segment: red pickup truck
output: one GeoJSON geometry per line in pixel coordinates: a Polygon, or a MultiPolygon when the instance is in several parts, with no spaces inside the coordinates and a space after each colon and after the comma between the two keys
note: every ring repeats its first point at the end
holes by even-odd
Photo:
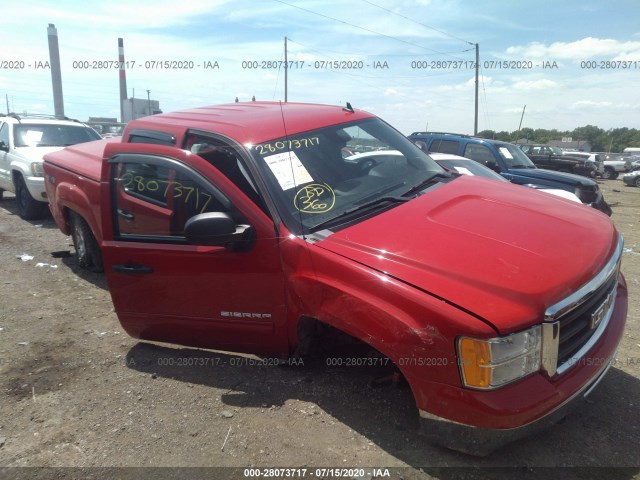
{"type": "Polygon", "coordinates": [[[410,385],[427,437],[454,449],[481,454],[559,419],[598,383],[609,367],[623,332],[627,311],[627,286],[620,272],[622,240],[608,217],[596,210],[540,192],[489,179],[449,174],[395,129],[371,114],[348,107],[272,102],[251,102],[200,108],[142,118],[129,123],[121,138],[78,145],[47,155],[44,168],[51,210],[62,232],[73,234],[81,263],[96,269],[104,268],[118,319],[129,334],[140,339],[279,357],[305,355],[337,335],[364,343],[392,362],[410,385]]]}

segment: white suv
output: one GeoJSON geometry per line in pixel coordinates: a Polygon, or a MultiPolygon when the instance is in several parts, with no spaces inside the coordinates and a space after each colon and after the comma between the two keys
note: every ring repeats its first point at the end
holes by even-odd
{"type": "Polygon", "coordinates": [[[44,214],[48,202],[44,185],[43,166],[43,155],[63,148],[69,145],[96,140],[101,138],[97,132],[88,126],[78,121],[67,119],[57,119],[52,116],[39,115],[19,116],[15,114],[0,115],[0,200],[5,190],[15,193],[20,217],[28,220],[38,218],[44,214]]]}

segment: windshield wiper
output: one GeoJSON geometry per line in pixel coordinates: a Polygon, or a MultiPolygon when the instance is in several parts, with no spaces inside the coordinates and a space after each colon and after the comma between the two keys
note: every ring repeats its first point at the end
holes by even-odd
{"type": "Polygon", "coordinates": [[[394,196],[383,196],[346,210],[336,216],[326,220],[312,227],[309,231],[313,232],[319,230],[339,220],[349,216],[359,211],[370,209],[370,208],[387,203],[403,203],[409,200],[411,198],[394,196]]]}
{"type": "Polygon", "coordinates": [[[407,197],[411,195],[424,189],[439,179],[444,178],[448,179],[452,178],[452,175],[447,173],[436,173],[422,182],[414,186],[410,190],[403,194],[403,197],[407,197]]]}

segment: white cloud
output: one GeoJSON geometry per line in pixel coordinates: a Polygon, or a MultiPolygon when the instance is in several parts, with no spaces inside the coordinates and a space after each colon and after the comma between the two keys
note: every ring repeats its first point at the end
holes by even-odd
{"type": "Polygon", "coordinates": [[[588,100],[580,100],[582,101],[577,101],[572,104],[570,108],[595,108],[610,107],[613,105],[612,102],[604,101],[599,102],[588,100]]]}
{"type": "Polygon", "coordinates": [[[545,79],[539,79],[541,80],[523,81],[518,81],[513,84],[513,88],[517,90],[541,90],[555,88],[559,87],[558,83],[551,80],[545,79]]]}
{"type": "Polygon", "coordinates": [[[186,20],[195,16],[210,13],[224,6],[230,0],[195,0],[180,3],[180,7],[176,9],[176,2],[172,0],[155,0],[152,5],[124,0],[114,0],[107,2],[96,2],[88,3],[82,6],[74,5],[65,7],[64,2],[51,3],[40,2],[30,6],[28,15],[25,15],[24,6],[18,3],[6,6],[3,10],[3,17],[8,18],[47,18],[50,23],[64,22],[86,27],[90,30],[106,30],[113,28],[122,30],[130,28],[158,28],[183,24],[186,20]]]}
{"type": "Polygon", "coordinates": [[[613,39],[604,39],[587,37],[573,42],[555,42],[549,45],[538,42],[533,42],[525,46],[511,46],[506,49],[506,54],[512,57],[517,57],[524,60],[555,59],[589,60],[604,57],[613,57],[619,55],[635,55],[640,53],[640,41],[621,41],[613,39]]]}

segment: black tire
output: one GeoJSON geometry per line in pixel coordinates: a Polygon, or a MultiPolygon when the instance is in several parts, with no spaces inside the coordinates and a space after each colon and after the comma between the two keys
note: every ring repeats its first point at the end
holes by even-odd
{"type": "Polygon", "coordinates": [[[3,198],[4,190],[2,189],[0,189],[0,202],[3,198]]]}
{"type": "Polygon", "coordinates": [[[640,176],[637,176],[634,181],[634,185],[637,187],[640,187],[640,176]]]}
{"type": "Polygon", "coordinates": [[[22,176],[17,174],[14,181],[16,201],[19,215],[23,220],[33,220],[41,218],[44,214],[47,204],[38,201],[34,199],[29,192],[22,176]]]}
{"type": "Polygon", "coordinates": [[[71,223],[71,234],[77,258],[78,265],[82,268],[95,272],[103,272],[103,262],[100,247],[89,226],[85,220],[75,213],[71,213],[70,221],[71,223]]]}
{"type": "Polygon", "coordinates": [[[602,178],[608,180],[614,180],[618,178],[618,172],[614,170],[615,169],[609,167],[605,167],[605,169],[602,175],[602,178]]]}

